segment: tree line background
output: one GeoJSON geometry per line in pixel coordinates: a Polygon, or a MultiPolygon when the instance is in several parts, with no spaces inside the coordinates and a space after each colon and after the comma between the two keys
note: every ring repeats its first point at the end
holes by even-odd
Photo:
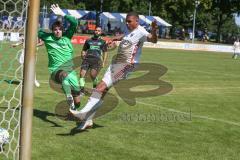
{"type": "MultiPolygon", "coordinates": [[[[147,15],[149,14],[149,2],[151,2],[151,15],[158,16],[165,20],[172,25],[170,34],[172,34],[178,29],[183,29],[192,28],[193,24],[193,15],[195,7],[195,0],[60,0],[41,0],[41,8],[43,5],[47,5],[49,10],[51,4],[59,4],[61,8],[68,9],[88,10],[93,11],[100,13],[101,8],[101,1],[102,3],[102,11],[107,12],[121,12],[126,13],[130,11],[135,11],[140,14],[147,15]]],[[[220,42],[222,38],[223,39],[227,39],[230,37],[238,37],[240,30],[239,26],[236,25],[234,15],[236,14],[240,15],[240,0],[198,0],[201,2],[197,8],[196,21],[196,30],[201,30],[203,31],[207,29],[208,31],[216,34],[215,39],[216,42],[220,42]]]]}

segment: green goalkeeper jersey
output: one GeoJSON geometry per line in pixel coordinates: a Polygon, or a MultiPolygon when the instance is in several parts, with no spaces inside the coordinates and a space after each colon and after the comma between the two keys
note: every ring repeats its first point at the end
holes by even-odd
{"type": "Polygon", "coordinates": [[[73,54],[73,47],[71,41],[71,39],[74,34],[76,30],[77,24],[78,26],[78,22],[74,17],[67,15],[63,17],[70,23],[70,26],[68,28],[63,34],[61,38],[56,38],[53,33],[48,33],[41,30],[38,31],[38,37],[44,41],[47,50],[49,62],[48,63],[48,68],[50,72],[51,73],[57,70],[60,70],[71,71],[73,66],[73,60],[72,62],[73,54]]]}

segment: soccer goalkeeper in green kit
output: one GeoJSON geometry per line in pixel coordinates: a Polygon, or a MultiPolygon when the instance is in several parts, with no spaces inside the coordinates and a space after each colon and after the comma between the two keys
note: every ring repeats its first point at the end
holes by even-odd
{"type": "Polygon", "coordinates": [[[79,81],[76,73],[73,69],[73,47],[71,41],[71,39],[75,32],[78,24],[78,21],[74,17],[67,15],[62,11],[58,5],[51,5],[51,9],[56,15],[63,16],[65,20],[69,22],[70,25],[65,32],[63,29],[63,25],[61,21],[57,21],[53,23],[52,28],[52,33],[45,32],[40,29],[38,33],[38,37],[44,41],[47,50],[48,56],[48,69],[51,75],[51,79],[58,83],[60,83],[65,94],[68,103],[70,108],[74,110],[80,106],[80,90],[79,81]]]}

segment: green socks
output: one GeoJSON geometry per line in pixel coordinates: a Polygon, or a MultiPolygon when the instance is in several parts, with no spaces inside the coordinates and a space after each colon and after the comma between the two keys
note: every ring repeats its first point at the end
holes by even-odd
{"type": "Polygon", "coordinates": [[[93,82],[93,88],[97,88],[96,87],[98,83],[99,82],[97,76],[93,82]]]}
{"type": "Polygon", "coordinates": [[[79,80],[80,84],[80,88],[84,88],[85,84],[85,78],[80,78],[79,80]]]}
{"type": "Polygon", "coordinates": [[[62,87],[66,95],[71,95],[71,88],[70,83],[69,83],[67,78],[65,78],[62,82],[62,87]]]}

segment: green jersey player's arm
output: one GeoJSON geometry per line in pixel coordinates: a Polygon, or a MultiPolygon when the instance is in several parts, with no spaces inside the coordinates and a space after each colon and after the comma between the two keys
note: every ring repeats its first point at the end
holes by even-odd
{"type": "Polygon", "coordinates": [[[48,33],[44,31],[41,29],[39,29],[38,34],[38,38],[39,38],[44,41],[47,40],[45,39],[52,35],[53,34],[49,33],[48,33]]]}
{"type": "Polygon", "coordinates": [[[90,47],[88,41],[89,43],[89,39],[87,39],[84,44],[81,52],[81,58],[84,59],[85,59],[86,55],[87,55],[87,51],[90,47]]]}
{"type": "Polygon", "coordinates": [[[76,31],[78,24],[78,22],[76,18],[72,16],[68,15],[65,15],[64,18],[66,20],[70,23],[70,25],[67,29],[66,32],[63,33],[63,35],[69,38],[70,39],[71,39],[76,31]]]}
{"type": "Polygon", "coordinates": [[[152,27],[151,33],[147,36],[147,40],[148,42],[157,43],[157,32],[156,34],[157,28],[157,22],[155,21],[153,21],[151,25],[152,26],[151,29],[152,27]]]}

